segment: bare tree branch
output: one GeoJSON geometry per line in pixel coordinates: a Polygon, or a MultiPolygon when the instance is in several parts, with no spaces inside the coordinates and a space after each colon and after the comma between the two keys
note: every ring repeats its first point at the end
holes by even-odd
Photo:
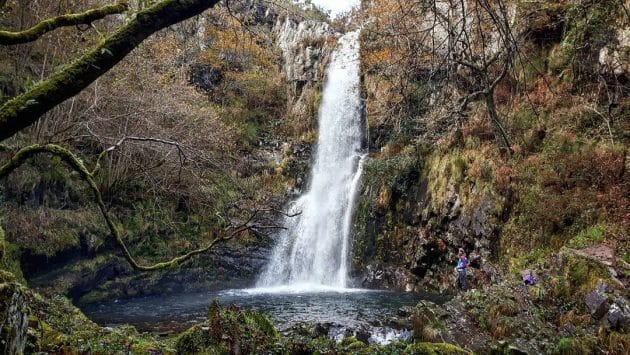
{"type": "Polygon", "coordinates": [[[180,170],[179,174],[181,175],[181,168],[186,163],[187,157],[182,146],[179,142],[174,141],[165,139],[150,137],[126,136],[117,141],[115,144],[104,150],[99,154],[95,163],[92,171],[92,175],[96,174],[100,168],[100,162],[107,154],[116,150],[120,148],[125,142],[130,141],[153,142],[168,145],[174,146],[178,150],[180,165],[180,170]]]}

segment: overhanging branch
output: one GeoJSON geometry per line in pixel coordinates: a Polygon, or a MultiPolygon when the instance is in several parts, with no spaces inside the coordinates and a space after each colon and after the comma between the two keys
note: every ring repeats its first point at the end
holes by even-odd
{"type": "Polygon", "coordinates": [[[26,30],[13,32],[4,30],[0,32],[0,45],[13,45],[31,42],[36,40],[45,34],[58,28],[86,24],[90,24],[94,21],[104,18],[109,15],[120,14],[128,9],[128,5],[122,1],[118,3],[107,5],[96,9],[92,9],[82,13],[61,15],[53,18],[47,19],[26,30]]]}

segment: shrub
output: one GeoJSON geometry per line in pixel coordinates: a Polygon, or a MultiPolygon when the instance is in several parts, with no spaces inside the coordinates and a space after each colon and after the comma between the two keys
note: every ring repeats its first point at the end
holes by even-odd
{"type": "Polygon", "coordinates": [[[568,337],[562,337],[551,352],[552,354],[571,355],[592,354],[596,348],[596,340],[594,337],[585,337],[578,338],[568,337]]]}
{"type": "Polygon", "coordinates": [[[602,242],[606,233],[606,225],[595,225],[597,226],[592,226],[579,232],[576,236],[567,243],[567,246],[574,248],[585,248],[598,243],[602,242]]]}
{"type": "Polygon", "coordinates": [[[224,353],[236,351],[242,353],[255,353],[265,348],[274,346],[279,336],[271,321],[264,315],[252,310],[242,310],[233,305],[225,308],[220,305],[216,299],[209,306],[207,322],[194,326],[177,338],[175,345],[178,353],[191,354],[206,352],[213,353],[224,353]]]}

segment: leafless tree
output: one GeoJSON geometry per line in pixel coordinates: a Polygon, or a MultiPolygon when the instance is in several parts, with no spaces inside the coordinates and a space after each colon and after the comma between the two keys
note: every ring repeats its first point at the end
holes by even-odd
{"type": "MultiPolygon", "coordinates": [[[[437,105],[448,108],[448,115],[465,118],[470,102],[481,101],[485,106],[487,115],[503,145],[510,151],[511,143],[508,134],[503,127],[494,99],[495,88],[513,70],[520,37],[513,29],[509,10],[502,0],[386,0],[387,5],[396,12],[386,21],[374,21],[367,18],[368,24],[364,36],[369,36],[380,48],[367,50],[392,51],[380,55],[385,61],[380,61],[379,55],[371,64],[395,83],[390,90],[398,90],[399,103],[426,108],[437,105]]],[[[375,10],[383,6],[383,2],[374,2],[375,10]]],[[[410,109],[398,106],[404,112],[410,109]]],[[[371,16],[368,8],[367,15],[371,16]]]]}

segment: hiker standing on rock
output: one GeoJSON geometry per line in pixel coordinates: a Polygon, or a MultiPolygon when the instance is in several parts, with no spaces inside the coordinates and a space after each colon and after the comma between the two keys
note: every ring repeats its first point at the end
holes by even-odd
{"type": "Polygon", "coordinates": [[[458,256],[457,265],[456,269],[458,273],[458,288],[465,291],[467,288],[466,275],[466,271],[468,264],[468,260],[465,252],[463,248],[459,248],[458,256]]]}

